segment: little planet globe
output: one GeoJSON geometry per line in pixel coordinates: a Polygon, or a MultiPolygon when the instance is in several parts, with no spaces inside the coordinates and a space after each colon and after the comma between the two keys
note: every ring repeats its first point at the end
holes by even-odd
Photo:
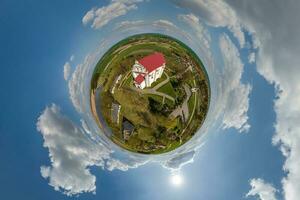
{"type": "Polygon", "coordinates": [[[205,69],[201,61],[195,53],[186,45],[180,41],[172,37],[164,35],[151,33],[135,35],[127,38],[119,42],[110,48],[103,56],[97,64],[94,71],[91,82],[91,109],[97,123],[104,135],[121,148],[132,152],[144,154],[160,154],[172,151],[189,141],[197,132],[203,123],[208,112],[210,97],[210,92],[209,79],[205,69]]]}

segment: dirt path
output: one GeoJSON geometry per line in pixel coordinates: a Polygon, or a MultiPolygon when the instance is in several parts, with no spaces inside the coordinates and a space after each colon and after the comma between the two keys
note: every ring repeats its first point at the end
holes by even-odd
{"type": "Polygon", "coordinates": [[[166,75],[167,79],[166,79],[151,89],[157,90],[164,85],[169,82],[169,77],[167,73],[163,73],[166,75]]]}
{"type": "Polygon", "coordinates": [[[166,98],[172,101],[173,102],[175,102],[175,99],[171,96],[161,92],[158,92],[157,90],[169,82],[169,77],[165,72],[164,74],[166,75],[167,79],[166,79],[157,85],[155,87],[151,88],[140,89],[134,86],[131,86],[132,89],[143,94],[148,94],[152,95],[151,94],[160,96],[164,98],[164,99],[166,98]]]}
{"type": "Polygon", "coordinates": [[[132,89],[140,93],[144,94],[148,94],[152,95],[151,94],[160,96],[164,98],[166,98],[174,102],[175,102],[175,99],[172,97],[164,93],[156,91],[156,90],[152,88],[148,89],[141,89],[134,87],[136,86],[131,86],[132,89]]]}

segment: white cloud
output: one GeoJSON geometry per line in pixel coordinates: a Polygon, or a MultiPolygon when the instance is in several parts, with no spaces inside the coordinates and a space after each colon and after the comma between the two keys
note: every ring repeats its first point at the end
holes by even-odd
{"type": "Polygon", "coordinates": [[[91,69],[88,67],[94,64],[95,60],[94,55],[87,55],[85,58],[83,63],[78,65],[75,70],[72,74],[70,79],[68,83],[70,98],[73,104],[77,111],[81,113],[85,110],[86,106],[86,104],[89,100],[88,95],[88,89],[89,85],[86,84],[86,78],[89,77],[89,73],[91,69]]]}
{"type": "Polygon", "coordinates": [[[70,59],[71,62],[74,61],[75,57],[76,56],[72,55],[71,54],[70,59]]]}
{"type": "MultiPolygon", "coordinates": [[[[123,162],[112,157],[112,151],[106,146],[89,137],[91,133],[85,133],[82,127],[78,126],[67,117],[61,114],[59,107],[54,104],[45,109],[38,119],[37,126],[38,131],[42,134],[44,141],[44,147],[48,149],[51,162],[51,166],[41,166],[41,174],[45,179],[49,179],[49,183],[55,190],[60,191],[68,195],[73,195],[85,192],[95,192],[96,190],[95,181],[96,183],[96,177],[90,173],[89,167],[96,166],[112,171],[113,170],[120,170],[125,171],[131,168],[135,168],[148,162],[140,158],[140,160],[136,159],[128,160],[128,162],[123,162]]],[[[80,121],[85,125],[84,129],[87,130],[87,127],[84,121],[80,121]]]]}
{"type": "Polygon", "coordinates": [[[112,20],[116,18],[124,15],[128,13],[129,11],[137,9],[137,7],[135,3],[141,2],[143,1],[133,0],[127,0],[122,1],[112,1],[109,5],[96,9],[94,8],[87,12],[83,18],[82,21],[84,25],[86,25],[91,22],[91,27],[95,29],[99,29],[107,24],[112,20]]]}
{"type": "Polygon", "coordinates": [[[95,15],[95,9],[94,8],[92,9],[86,13],[82,19],[82,23],[85,25],[86,25],[94,19],[95,15]]]}
{"type": "Polygon", "coordinates": [[[287,0],[287,1],[274,0],[271,4],[268,1],[264,2],[257,0],[245,1],[227,0],[236,11],[239,17],[247,27],[250,27],[255,36],[256,41],[255,45],[259,47],[257,57],[257,69],[260,74],[266,78],[270,83],[275,85],[277,97],[275,100],[276,121],[275,126],[276,134],[273,139],[273,143],[278,145],[286,159],[283,168],[287,174],[282,181],[284,199],[289,200],[298,200],[300,196],[300,128],[299,124],[300,120],[300,106],[298,106],[300,101],[300,82],[299,75],[300,71],[299,62],[300,42],[299,38],[300,32],[300,28],[299,24],[300,16],[299,10],[300,2],[287,0]]]}
{"type": "Polygon", "coordinates": [[[183,153],[175,156],[169,160],[164,163],[163,164],[164,167],[173,171],[174,170],[179,170],[185,165],[193,162],[194,161],[194,157],[196,153],[195,151],[191,151],[189,152],[183,153]]]}
{"type": "Polygon", "coordinates": [[[64,79],[67,80],[68,80],[71,72],[71,66],[69,62],[67,62],[65,63],[63,69],[64,67],[63,71],[64,69],[64,79]]]}
{"type": "Polygon", "coordinates": [[[251,127],[247,122],[248,118],[247,112],[249,107],[249,94],[251,90],[251,86],[243,84],[241,81],[243,70],[243,64],[240,59],[239,51],[232,42],[227,35],[223,35],[220,39],[220,47],[223,59],[224,65],[224,69],[222,81],[220,85],[222,93],[219,97],[220,97],[219,101],[221,101],[218,105],[222,106],[222,110],[224,110],[219,112],[224,112],[223,121],[223,127],[228,128],[232,127],[237,129],[241,132],[246,131],[251,127]]]}
{"type": "Polygon", "coordinates": [[[141,20],[126,20],[115,24],[114,31],[125,33],[132,32],[133,34],[142,33],[146,31],[144,30],[148,30],[148,32],[158,32],[164,34],[171,35],[171,37],[173,32],[177,35],[173,35],[173,37],[177,38],[184,37],[182,38],[187,38],[189,41],[191,38],[189,34],[188,34],[174,23],[168,20],[164,19],[158,19],[153,21],[141,20]]]}
{"type": "Polygon", "coordinates": [[[55,190],[61,190],[66,194],[71,195],[83,192],[94,192],[96,189],[95,185],[96,177],[90,173],[89,167],[94,165],[99,166],[104,166],[104,159],[109,158],[110,151],[106,148],[87,139],[81,128],[76,125],[65,116],[61,115],[59,108],[54,104],[51,106],[46,108],[38,120],[37,127],[44,139],[44,147],[48,148],[51,161],[51,166],[41,166],[41,173],[44,178],[49,178],[49,184],[55,188],[55,190]]]}
{"type": "Polygon", "coordinates": [[[151,23],[152,26],[162,29],[165,31],[174,31],[174,30],[178,31],[182,33],[178,27],[174,24],[171,22],[167,20],[161,19],[157,20],[156,20],[151,23]]]}
{"type": "Polygon", "coordinates": [[[207,31],[202,24],[197,16],[191,13],[189,14],[184,15],[182,14],[178,15],[178,19],[185,22],[186,23],[191,27],[191,29],[195,31],[198,40],[199,39],[201,43],[202,44],[205,46],[207,52],[210,47],[210,44],[211,40],[210,36],[207,31]]]}
{"type": "Polygon", "coordinates": [[[71,55],[69,61],[66,62],[63,67],[64,75],[64,79],[67,81],[69,79],[71,72],[71,66],[70,62],[72,62],[74,60],[75,56],[73,55],[71,55]]]}
{"type": "Polygon", "coordinates": [[[167,20],[161,19],[153,21],[152,22],[148,22],[143,20],[129,21],[128,20],[120,22],[121,23],[116,24],[115,28],[119,30],[124,30],[133,29],[138,29],[142,26],[148,26],[148,25],[161,28],[168,29],[172,28],[174,29],[178,29],[178,27],[174,24],[171,22],[167,20]]]}
{"type": "Polygon", "coordinates": [[[159,19],[161,20],[157,20],[153,22],[154,25],[161,26],[165,26],[176,27],[173,23],[167,20],[159,19]]]}
{"type": "Polygon", "coordinates": [[[117,26],[125,27],[129,26],[142,25],[146,22],[143,20],[137,20],[135,21],[124,21],[120,22],[117,26]]]}
{"type": "Polygon", "coordinates": [[[189,9],[196,14],[203,18],[203,21],[212,26],[217,27],[228,27],[230,31],[231,30],[234,35],[238,40],[241,47],[244,47],[245,43],[245,38],[243,30],[242,31],[243,28],[234,10],[226,3],[222,0],[216,0],[212,1],[204,0],[192,0],[188,1],[176,0],[171,0],[181,7],[184,7],[189,9]]]}
{"type": "Polygon", "coordinates": [[[126,20],[127,21],[123,21],[117,24],[115,28],[118,29],[129,29],[134,27],[141,26],[145,24],[145,21],[143,20],[130,21],[126,20]]]}
{"type": "Polygon", "coordinates": [[[265,182],[264,180],[260,179],[253,179],[250,181],[251,189],[246,195],[246,197],[253,196],[258,196],[260,200],[276,200],[276,189],[270,184],[265,182]]]}
{"type": "Polygon", "coordinates": [[[187,22],[191,22],[195,24],[199,23],[200,21],[198,17],[192,13],[188,14],[184,15],[186,14],[180,14],[179,13],[178,18],[187,22]]]}
{"type": "Polygon", "coordinates": [[[250,64],[255,63],[256,59],[255,54],[254,52],[251,52],[248,57],[248,61],[250,64]]]}
{"type": "Polygon", "coordinates": [[[122,171],[127,171],[129,168],[129,166],[118,160],[114,159],[111,159],[107,161],[106,164],[106,169],[110,171],[114,171],[112,170],[118,169],[122,171]]]}

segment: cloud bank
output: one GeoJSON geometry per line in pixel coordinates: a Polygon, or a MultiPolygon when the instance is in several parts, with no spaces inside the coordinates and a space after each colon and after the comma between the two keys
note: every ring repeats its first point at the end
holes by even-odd
{"type": "Polygon", "coordinates": [[[51,166],[41,166],[41,173],[44,178],[49,178],[49,184],[55,188],[55,190],[63,190],[64,193],[68,195],[77,194],[83,192],[95,192],[95,185],[96,177],[90,173],[89,166],[104,166],[104,159],[109,157],[109,153],[108,149],[87,139],[82,129],[73,122],[67,117],[62,115],[58,106],[54,104],[49,107],[47,107],[39,118],[37,124],[37,128],[43,136],[44,142],[44,147],[48,149],[51,162],[51,166]]]}
{"type": "Polygon", "coordinates": [[[243,20],[245,26],[250,27],[254,34],[251,35],[257,39],[256,45],[259,49],[257,57],[257,70],[270,84],[274,84],[276,91],[277,98],[275,100],[276,121],[275,126],[276,133],[273,139],[273,144],[278,145],[283,154],[286,158],[283,168],[288,175],[282,179],[283,195],[285,200],[294,200],[299,199],[300,193],[300,130],[299,126],[300,116],[300,107],[298,106],[300,98],[300,83],[298,75],[300,71],[298,55],[300,51],[299,36],[300,32],[299,21],[300,17],[298,9],[300,6],[300,1],[284,1],[277,0],[273,1],[271,6],[269,1],[263,2],[256,0],[243,2],[234,0],[228,0],[231,6],[237,11],[239,18],[243,20]]]}
{"type": "Polygon", "coordinates": [[[89,138],[83,128],[79,126],[61,113],[60,109],[57,105],[53,104],[47,107],[46,108],[38,119],[37,126],[38,131],[42,134],[44,141],[44,147],[48,149],[51,163],[51,166],[41,166],[41,174],[45,179],[49,179],[49,185],[53,186],[55,190],[60,191],[68,195],[78,194],[84,192],[95,192],[96,188],[95,184],[96,178],[90,171],[89,167],[93,166],[97,166],[111,171],[116,169],[125,171],[133,167],[138,167],[138,163],[134,166],[129,166],[118,160],[112,158],[112,151],[104,145],[89,138]]]}
{"type": "Polygon", "coordinates": [[[239,52],[228,36],[225,35],[220,37],[220,48],[222,53],[224,64],[223,82],[221,83],[220,87],[222,87],[221,91],[223,91],[222,95],[219,97],[222,98],[223,103],[219,105],[224,105],[223,112],[224,110],[223,125],[224,128],[230,128],[232,127],[237,129],[241,132],[246,131],[251,127],[247,122],[248,118],[247,112],[249,107],[249,95],[252,87],[248,84],[246,85],[241,83],[241,79],[243,71],[243,64],[240,58],[239,52]]]}

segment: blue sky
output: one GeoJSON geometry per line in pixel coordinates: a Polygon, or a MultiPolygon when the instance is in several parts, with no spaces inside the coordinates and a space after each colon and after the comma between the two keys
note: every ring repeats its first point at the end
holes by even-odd
{"type": "MultiPolygon", "coordinates": [[[[1,199],[103,199],[137,199],[141,200],[156,199],[210,199],[214,200],[257,199],[259,192],[246,198],[246,194],[254,187],[249,184],[252,179],[260,178],[277,189],[276,199],[294,199],[298,187],[287,190],[281,181],[292,170],[287,164],[287,172],[282,169],[288,155],[284,156],[278,147],[272,144],[272,139],[279,131],[284,132],[280,125],[280,116],[284,114],[280,93],[274,88],[281,85],[283,91],[289,91],[287,77],[294,77],[283,74],[275,65],[272,75],[260,57],[275,54],[265,39],[261,39],[260,48],[255,48],[253,42],[253,32],[257,29],[257,38],[261,33],[254,22],[260,18],[250,18],[252,13],[241,15],[237,9],[243,6],[234,1],[225,2],[241,21],[251,21],[251,30],[244,29],[246,43],[251,47],[240,48],[239,40],[235,37],[234,32],[229,27],[233,24],[222,22],[216,22],[206,15],[201,16],[208,7],[201,7],[201,1],[197,1],[192,9],[189,4],[174,6],[170,1],[155,1],[136,3],[139,8],[130,11],[125,15],[112,20],[104,26],[98,29],[90,28],[90,25],[83,25],[82,20],[86,13],[93,8],[97,9],[113,3],[109,1],[50,1],[46,2],[30,1],[1,0],[0,5],[0,52],[1,58],[0,89],[1,93],[0,126],[0,155],[2,159],[0,166],[0,185],[1,199]],[[167,20],[179,26],[182,30],[193,31],[182,21],[178,21],[177,15],[186,15],[192,13],[199,17],[200,21],[209,32],[211,39],[211,49],[217,66],[223,64],[219,43],[222,35],[226,34],[240,54],[240,59],[244,65],[240,85],[251,84],[251,91],[248,96],[249,106],[246,113],[250,127],[249,131],[241,132],[239,128],[233,126],[226,129],[218,128],[211,130],[205,141],[205,145],[198,150],[192,163],[185,165],[179,170],[184,182],[179,188],[170,182],[171,170],[164,168],[160,162],[151,162],[132,169],[121,171],[117,169],[110,171],[104,166],[89,166],[92,175],[96,177],[96,194],[89,192],[71,196],[63,194],[62,189],[57,192],[41,174],[41,166],[51,166],[48,148],[42,147],[45,141],[36,124],[46,107],[54,103],[61,108],[61,112],[76,124],[80,124],[81,116],[74,107],[70,99],[68,83],[64,80],[63,69],[65,62],[70,62],[73,71],[82,63],[86,55],[97,50],[101,40],[109,35],[118,22],[142,20],[151,22],[162,19],[167,20]],[[253,51],[259,54],[255,63],[249,63],[248,56],[253,51]],[[72,54],[76,58],[72,61],[69,60],[72,54]],[[276,99],[280,103],[275,110],[276,99]],[[277,123],[279,128],[274,128],[277,123]]],[[[292,153],[297,150],[282,137],[281,141],[292,153]]],[[[266,26],[272,35],[272,27],[266,26]]],[[[296,125],[290,130],[298,130],[296,125]]],[[[219,121],[224,120],[221,113],[219,121]]],[[[222,113],[228,113],[225,107],[222,113]]],[[[287,181],[293,181],[290,176],[287,181]]],[[[195,40],[199,39],[193,34],[195,40]]]]}

